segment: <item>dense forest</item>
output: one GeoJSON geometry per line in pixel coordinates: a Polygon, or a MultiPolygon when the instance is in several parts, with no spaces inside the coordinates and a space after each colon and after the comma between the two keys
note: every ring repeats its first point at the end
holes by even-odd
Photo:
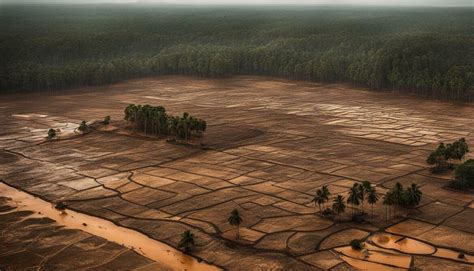
{"type": "Polygon", "coordinates": [[[393,90],[449,100],[474,101],[474,33],[473,8],[420,8],[332,7],[179,7],[138,4],[108,5],[0,5],[0,92],[60,89],[80,86],[105,84],[138,77],[174,74],[220,77],[235,75],[264,75],[320,82],[348,82],[379,90],[393,90]]]}

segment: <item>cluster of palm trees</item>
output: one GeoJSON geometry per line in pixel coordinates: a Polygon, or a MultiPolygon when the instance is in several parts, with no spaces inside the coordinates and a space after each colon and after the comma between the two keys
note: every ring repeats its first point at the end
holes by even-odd
{"type": "MultiPolygon", "coordinates": [[[[380,199],[376,189],[368,181],[364,181],[361,183],[355,183],[350,189],[348,194],[347,201],[342,195],[338,195],[333,201],[332,208],[326,208],[326,204],[329,200],[330,192],[326,184],[316,191],[315,195],[312,201],[315,205],[318,205],[320,213],[325,214],[334,214],[337,216],[345,212],[346,207],[346,203],[352,205],[352,218],[356,215],[362,215],[365,213],[364,204],[366,202],[371,205],[371,216],[374,217],[374,206],[380,199]]],[[[392,189],[388,191],[383,197],[383,203],[385,206],[385,214],[386,219],[391,219],[392,215],[392,205],[400,208],[410,209],[420,205],[422,193],[418,186],[414,183],[409,187],[405,189],[403,187],[398,181],[392,189]]]]}
{"type": "Polygon", "coordinates": [[[392,217],[396,215],[396,210],[399,209],[412,209],[420,204],[422,196],[422,192],[420,190],[418,184],[413,183],[404,190],[403,185],[397,182],[391,190],[387,191],[383,198],[383,204],[385,207],[385,212],[386,220],[391,220],[392,217]],[[396,208],[392,210],[393,206],[396,208]],[[393,210],[394,214],[391,214],[393,210]]]}
{"type": "Polygon", "coordinates": [[[207,127],[206,121],[192,116],[186,112],[181,116],[172,116],[167,114],[165,108],[161,106],[139,105],[129,104],[124,111],[125,115],[124,118],[127,122],[133,124],[133,129],[144,132],[146,134],[150,134],[160,136],[172,136],[176,139],[177,138],[184,140],[190,139],[192,135],[201,136],[207,127]]]}

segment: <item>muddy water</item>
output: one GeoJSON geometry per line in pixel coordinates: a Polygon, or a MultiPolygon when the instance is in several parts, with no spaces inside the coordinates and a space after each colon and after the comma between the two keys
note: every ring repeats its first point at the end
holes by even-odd
{"type": "Polygon", "coordinates": [[[205,270],[220,270],[219,268],[208,264],[204,262],[199,262],[194,258],[184,254],[168,245],[152,239],[141,233],[122,227],[116,225],[109,221],[70,210],[63,212],[56,210],[52,204],[0,182],[0,196],[11,198],[17,207],[16,211],[33,211],[39,216],[48,217],[54,220],[59,224],[72,229],[78,229],[122,245],[131,249],[144,256],[160,263],[174,270],[194,270],[198,271],[205,270]]]}

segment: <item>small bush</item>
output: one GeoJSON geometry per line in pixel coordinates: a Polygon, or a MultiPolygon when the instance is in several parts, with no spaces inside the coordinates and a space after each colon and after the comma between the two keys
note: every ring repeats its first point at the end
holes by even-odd
{"type": "Polygon", "coordinates": [[[83,133],[88,133],[90,130],[89,124],[88,126],[86,122],[87,121],[82,121],[79,127],[78,128],[79,131],[83,133]]]}
{"type": "Polygon", "coordinates": [[[66,209],[66,205],[62,202],[57,202],[55,205],[55,209],[60,210],[64,210],[66,209]]]}
{"type": "Polygon", "coordinates": [[[351,248],[355,250],[361,250],[362,248],[362,242],[361,244],[360,240],[357,239],[353,239],[350,243],[351,248]]]}
{"type": "Polygon", "coordinates": [[[464,259],[465,257],[464,253],[460,252],[458,255],[459,260],[460,259],[464,259]]]}
{"type": "Polygon", "coordinates": [[[470,159],[465,162],[464,163],[457,166],[455,172],[455,180],[451,182],[450,183],[450,187],[457,189],[465,190],[466,189],[473,188],[474,186],[474,159],[470,159]]]}
{"type": "Polygon", "coordinates": [[[52,138],[56,137],[57,133],[56,135],[56,130],[55,130],[51,128],[52,129],[49,129],[47,133],[47,137],[48,139],[52,139],[52,138]]]}

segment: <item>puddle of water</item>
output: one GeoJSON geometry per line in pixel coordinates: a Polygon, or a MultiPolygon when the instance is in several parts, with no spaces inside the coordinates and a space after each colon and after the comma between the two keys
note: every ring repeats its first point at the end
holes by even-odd
{"type": "Polygon", "coordinates": [[[144,256],[176,270],[193,270],[197,271],[206,270],[222,270],[219,268],[203,262],[199,262],[194,258],[183,253],[166,244],[160,242],[150,238],[145,235],[127,228],[118,226],[109,221],[70,210],[66,210],[65,213],[55,209],[52,204],[43,200],[11,187],[5,184],[0,182],[0,196],[11,198],[17,207],[16,211],[33,211],[38,216],[48,217],[54,220],[59,224],[67,227],[73,229],[81,230],[132,249],[138,253],[144,256]]]}
{"type": "Polygon", "coordinates": [[[378,233],[368,239],[374,243],[382,248],[393,249],[409,254],[413,254],[428,255],[434,253],[436,249],[434,247],[423,242],[408,238],[397,235],[386,233],[378,233]]]}
{"type": "Polygon", "coordinates": [[[464,255],[464,259],[460,259],[458,258],[459,252],[453,250],[442,248],[438,248],[436,252],[436,253],[433,254],[433,256],[443,258],[454,260],[461,262],[470,263],[474,263],[474,256],[466,254],[464,255]]]}

